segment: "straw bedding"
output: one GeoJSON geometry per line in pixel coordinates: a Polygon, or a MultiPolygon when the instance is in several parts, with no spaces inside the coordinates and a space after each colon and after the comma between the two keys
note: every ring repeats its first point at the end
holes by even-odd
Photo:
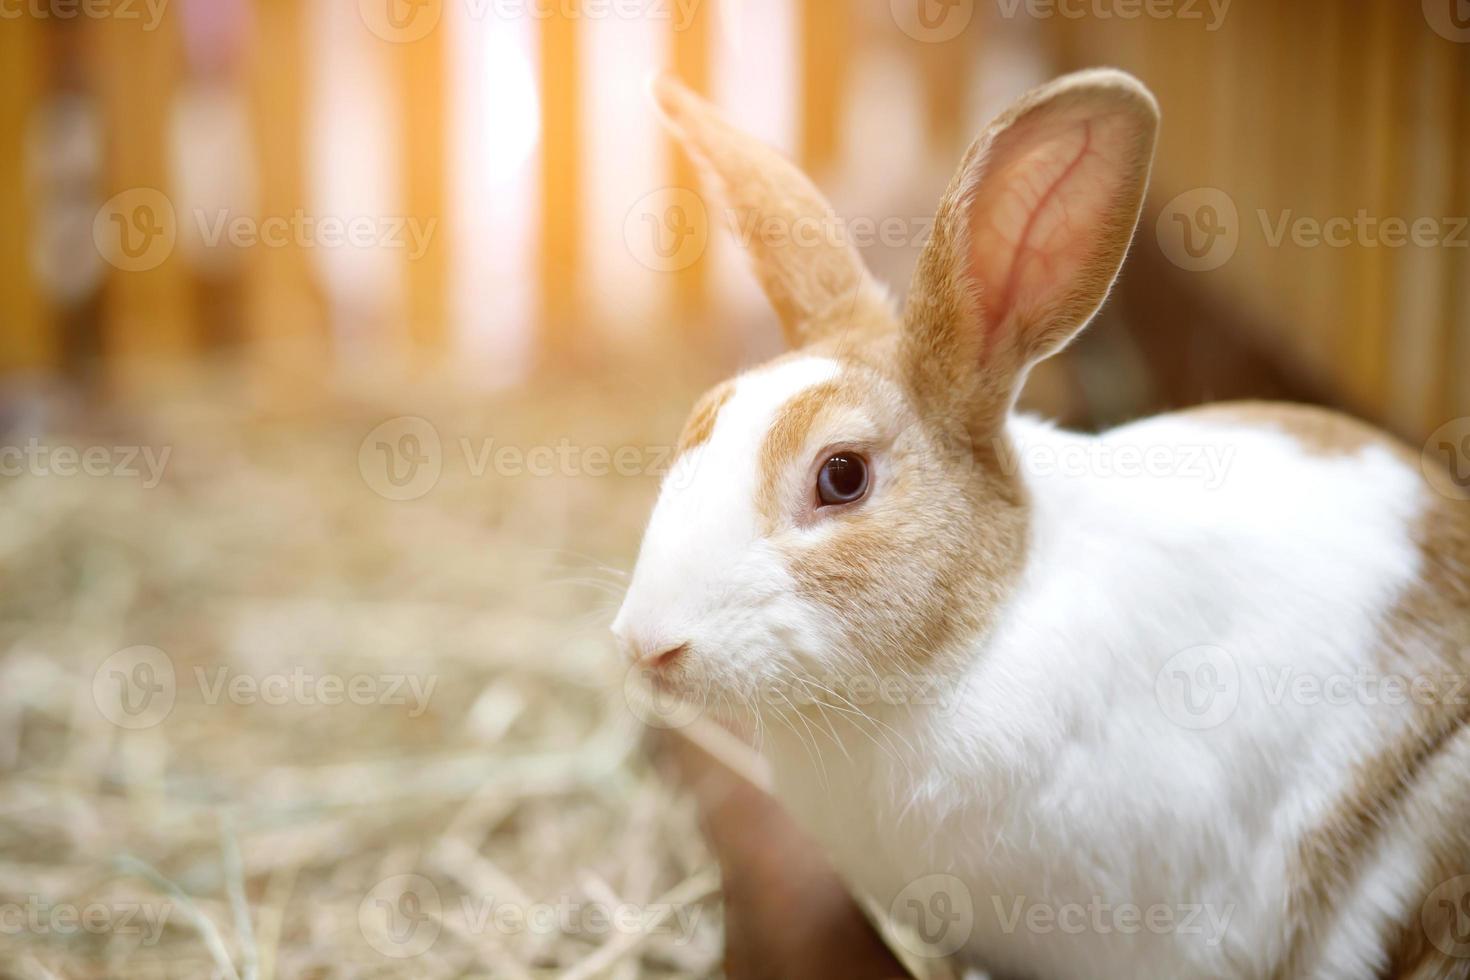
{"type": "Polygon", "coordinates": [[[604,371],[602,382],[568,378],[507,394],[467,394],[436,385],[344,389],[289,411],[212,380],[182,390],[154,391],[143,409],[107,404],[78,410],[53,397],[14,415],[4,445],[104,447],[116,472],[127,446],[169,451],[162,476],[88,475],[33,461],[0,481],[0,974],[30,977],[380,977],[705,976],[719,970],[718,881],[691,808],[647,764],[605,629],[657,481],[659,459],[692,392],[661,390],[655,409],[628,403],[635,384],[604,371]],[[415,500],[384,499],[358,457],[370,432],[399,415],[429,420],[441,441],[442,474],[415,500]],[[488,448],[570,445],[548,475],[484,457],[488,448]],[[640,454],[636,475],[603,474],[597,446],[640,454]]]}

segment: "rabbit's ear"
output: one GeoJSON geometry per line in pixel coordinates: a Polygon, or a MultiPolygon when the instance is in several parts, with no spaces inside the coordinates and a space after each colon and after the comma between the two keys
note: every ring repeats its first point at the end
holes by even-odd
{"type": "Polygon", "coordinates": [[[1002,423],[1030,366],[1063,346],[1097,311],[1114,280],[1135,229],[1150,170],[1158,120],[1157,104],[1135,78],[1115,70],[1091,70],[1067,76],[1029,93],[997,119],[971,146],[938,209],[932,237],[920,257],[905,311],[903,358],[910,385],[930,410],[962,413],[982,428],[1002,423]]]}
{"type": "Polygon", "coordinates": [[[788,343],[796,348],[841,332],[856,322],[871,323],[875,315],[888,322],[892,315],[884,291],[873,281],[827,201],[804,174],[776,150],[731,126],[713,106],[671,78],[661,77],[652,84],[654,97],[676,139],[700,168],[709,195],[721,204],[708,207],[712,217],[721,211],[749,253],[761,286],[780,317],[788,343]]]}

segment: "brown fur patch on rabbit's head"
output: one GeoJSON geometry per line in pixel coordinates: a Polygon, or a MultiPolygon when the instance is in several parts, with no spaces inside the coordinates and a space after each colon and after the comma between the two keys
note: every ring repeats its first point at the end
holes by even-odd
{"type": "Polygon", "coordinates": [[[1025,562],[1027,499],[1007,441],[1006,421],[1028,367],[1063,346],[1099,308],[1127,249],[1146,185],[1157,122],[1154,100],[1131,76],[1103,69],[1069,76],[1024,96],[974,142],[944,197],[901,314],[894,310],[811,183],[778,153],[730,127],[713,108],[672,81],[658,83],[655,96],[683,146],[699,161],[733,226],[825,229],[818,237],[756,234],[747,243],[758,276],[781,320],[794,351],[720,386],[701,400],[681,439],[681,452],[661,491],[615,632],[633,657],[657,668],[663,681],[761,700],[761,683],[842,684],[949,669],[970,640],[990,624],[1025,562]],[[824,500],[818,484],[826,461],[833,456],[856,458],[867,473],[866,490],[851,501],[824,500]]]}

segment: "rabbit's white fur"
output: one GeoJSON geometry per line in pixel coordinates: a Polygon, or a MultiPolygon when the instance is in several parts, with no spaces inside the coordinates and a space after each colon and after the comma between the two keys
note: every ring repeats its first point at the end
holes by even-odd
{"type": "MultiPolygon", "coordinates": [[[[1019,416],[1011,423],[1032,503],[1032,534],[1024,574],[999,623],[967,652],[968,669],[890,707],[868,702],[857,720],[835,696],[806,719],[767,724],[763,741],[781,798],[858,888],[900,916],[924,911],[897,898],[910,885],[938,873],[959,878],[972,913],[956,923],[975,962],[1026,977],[1266,976],[1284,954],[1287,885],[1293,846],[1350,788],[1354,764],[1405,724],[1401,703],[1345,702],[1336,688],[1295,693],[1298,682],[1344,685],[1375,674],[1385,614],[1419,575],[1420,551],[1409,532],[1423,503],[1421,478],[1396,455],[1374,444],[1352,454],[1311,455],[1283,431],[1164,415],[1091,438],[1019,416]],[[1194,728],[1173,702],[1169,659],[1198,646],[1222,650],[1176,665],[1197,681],[1229,685],[1215,695],[1235,708],[1217,724],[1194,728]],[[1115,460],[1156,450],[1177,475],[1127,476],[1115,460]],[[1030,914],[1072,916],[1072,920],[1027,927],[1030,914]]],[[[680,459],[664,483],[617,630],[646,622],[668,632],[638,638],[643,649],[679,642],[720,650],[701,686],[718,693],[791,668],[830,678],[822,613],[797,601],[781,555],[762,543],[751,460],[784,404],[840,371],[832,359],[805,356],[741,376],[706,442],[680,459]]],[[[1341,915],[1315,974],[1326,979],[1375,975],[1388,933],[1412,911],[1422,857],[1406,840],[1392,842],[1341,915]]]]}
{"type": "MultiPolygon", "coordinates": [[[[1265,977],[1284,954],[1288,867],[1295,843],[1349,788],[1353,765],[1402,723],[1401,706],[1293,703],[1292,678],[1350,678],[1373,671],[1383,616],[1417,574],[1419,550],[1406,530],[1421,494],[1418,476],[1387,451],[1373,446],[1354,456],[1309,457],[1285,434],[1161,416],[1096,438],[1145,447],[1218,447],[1231,461],[1218,488],[1196,478],[1030,475],[1035,532],[1022,584],[991,637],[976,646],[958,696],[935,707],[888,712],[876,744],[835,720],[851,764],[822,736],[770,726],[767,738],[780,796],[859,887],[899,914],[922,910],[894,900],[910,883],[937,872],[958,875],[974,908],[967,946],[978,961],[1024,977],[1265,977]],[[1232,656],[1239,701],[1227,724],[1195,730],[1177,725],[1158,698],[1168,658],[1194,645],[1215,645],[1232,656]],[[1157,906],[1174,926],[1126,934],[1117,906],[1157,906]],[[1033,906],[1066,916],[1086,911],[1089,924],[1073,935],[1054,924],[1029,932],[1024,916],[1033,906]],[[1098,929],[1090,916],[1099,902],[1111,905],[1098,929]],[[810,758],[814,749],[827,755],[824,772],[810,758]]],[[[1415,854],[1389,847],[1374,880],[1346,907],[1316,975],[1331,978],[1374,976],[1391,927],[1417,910],[1415,854]]],[[[1065,456],[1092,438],[1017,419],[1018,438],[1065,456]]]]}
{"type": "Polygon", "coordinates": [[[794,599],[791,579],[779,552],[763,547],[754,503],[759,475],[752,462],[782,406],[800,391],[835,377],[839,366],[829,358],[802,357],[742,376],[731,398],[720,409],[710,441],[679,456],[668,473],[645,535],[634,579],[614,627],[615,632],[633,633],[635,645],[644,651],[660,651],[686,641],[707,647],[717,642],[724,655],[707,665],[708,683],[718,690],[754,673],[778,669],[772,658],[791,656],[804,644],[791,642],[812,628],[807,619],[812,611],[794,599]]]}
{"type": "MultiPolygon", "coordinates": [[[[798,350],[714,390],[695,412],[661,492],[614,633],[665,685],[755,720],[782,799],[854,886],[927,937],[1006,977],[1374,977],[1390,967],[1412,976],[1470,976],[1450,913],[1425,898],[1443,880],[1470,911],[1470,709],[1409,699],[1399,682],[1419,678],[1462,700],[1470,635],[1470,518],[1427,488],[1416,460],[1387,438],[1319,410],[1255,407],[1166,415],[1088,437],[1010,414],[1026,369],[1079,331],[1104,298],[1138,217],[1152,149],[1157,107],[1137,81],[1112,71],[1072,75],[1025,97],[976,141],[944,199],[900,321],[845,243],[752,247],[762,279],[798,350]],[[812,479],[835,450],[867,457],[872,479],[859,503],[821,508],[812,479]]],[[[665,86],[659,100],[738,212],[793,223],[825,205],[807,180],[679,88],[665,86]]]]}

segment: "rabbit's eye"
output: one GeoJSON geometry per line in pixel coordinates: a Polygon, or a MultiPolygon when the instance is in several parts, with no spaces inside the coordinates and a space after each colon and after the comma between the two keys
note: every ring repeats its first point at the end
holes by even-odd
{"type": "Polygon", "coordinates": [[[868,486],[868,470],[866,460],[855,454],[842,453],[834,455],[827,459],[819,471],[817,485],[819,499],[822,506],[849,503],[862,497],[868,486]]]}

